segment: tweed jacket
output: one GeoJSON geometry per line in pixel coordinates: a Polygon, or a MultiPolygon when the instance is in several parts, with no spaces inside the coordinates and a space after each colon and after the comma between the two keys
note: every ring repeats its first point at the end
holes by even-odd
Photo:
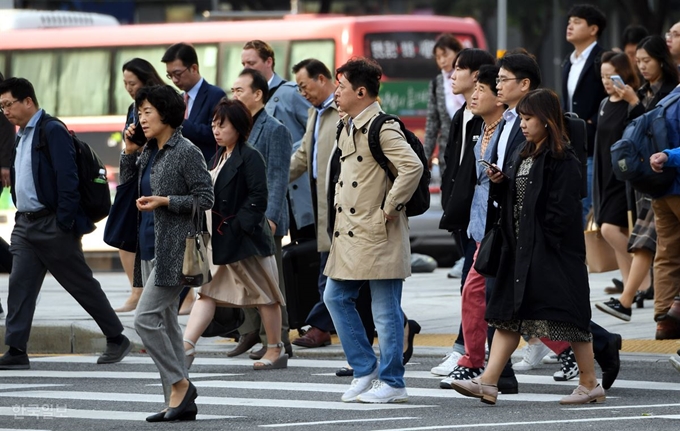
{"type": "Polygon", "coordinates": [[[345,116],[338,147],[342,151],[339,179],[335,189],[335,202],[336,216],[332,243],[324,275],[337,280],[403,279],[411,275],[410,258],[410,247],[408,221],[405,211],[400,211],[413,194],[419,182],[424,167],[406,140],[398,124],[392,121],[386,122],[381,129],[380,145],[389,162],[388,166],[396,176],[393,183],[372,156],[368,144],[368,130],[371,123],[382,110],[377,102],[368,107],[349,124],[349,115],[345,116]],[[388,222],[384,213],[396,217],[388,222]]]}
{"type": "Polygon", "coordinates": [[[256,116],[248,141],[257,150],[263,155],[266,164],[268,196],[268,200],[266,212],[266,217],[277,225],[274,236],[283,236],[287,234],[290,222],[286,194],[289,176],[290,159],[292,152],[292,144],[291,135],[287,128],[276,119],[269,115],[265,110],[261,110],[256,116]]]}
{"type": "MultiPolygon", "coordinates": [[[[212,208],[214,200],[212,181],[203,156],[199,148],[182,136],[180,126],[162,148],[158,150],[151,169],[151,189],[154,196],[165,196],[169,198],[169,205],[154,209],[155,257],[156,278],[155,285],[172,287],[180,285],[180,281],[186,237],[191,228],[191,213],[194,196],[199,196],[200,212],[212,208]]],[[[149,162],[151,151],[146,145],[141,153],[122,154],[120,162],[120,183],[123,184],[137,176],[138,190],[141,196],[141,179],[145,168],[149,162]]],[[[134,286],[142,286],[140,253],[135,257],[134,286]]]]}
{"type": "MultiPolygon", "coordinates": [[[[429,99],[427,112],[424,143],[423,144],[426,156],[429,160],[434,152],[435,148],[439,147],[438,159],[440,172],[443,173],[446,167],[446,162],[444,157],[449,139],[449,134],[452,118],[448,112],[446,102],[446,91],[452,91],[449,83],[444,81],[444,76],[440,72],[430,83],[428,89],[429,99]]],[[[461,97],[461,104],[465,99],[461,97]]],[[[456,106],[460,107],[460,103],[456,106]]]]}
{"type": "MultiPolygon", "coordinates": [[[[337,106],[334,101],[323,113],[319,121],[318,139],[316,143],[317,149],[317,178],[316,183],[317,221],[316,225],[317,237],[317,248],[319,252],[326,252],[330,250],[330,239],[328,235],[328,210],[326,190],[326,186],[328,162],[333,148],[336,136],[338,115],[337,106]]],[[[304,173],[308,173],[309,178],[313,178],[313,143],[315,124],[318,113],[315,107],[308,110],[309,115],[307,123],[307,128],[301,145],[293,155],[291,159],[290,172],[290,181],[298,178],[304,173]]]]}
{"type": "MultiPolygon", "coordinates": [[[[278,87],[276,91],[267,102],[265,109],[268,114],[278,120],[287,128],[291,135],[293,144],[291,155],[302,145],[302,139],[305,132],[308,118],[308,110],[312,105],[298,92],[296,82],[285,81],[275,73],[272,78],[269,87],[270,89],[278,87]]],[[[310,184],[309,175],[305,173],[288,185],[288,194],[290,201],[290,209],[298,229],[315,223],[310,184]]]]}

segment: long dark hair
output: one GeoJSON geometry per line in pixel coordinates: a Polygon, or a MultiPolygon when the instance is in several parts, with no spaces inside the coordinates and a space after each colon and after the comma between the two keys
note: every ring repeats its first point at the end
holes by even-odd
{"type": "Polygon", "coordinates": [[[619,53],[612,51],[608,51],[602,54],[601,60],[601,64],[608,63],[612,65],[617,73],[622,79],[624,83],[629,85],[633,90],[637,91],[640,85],[640,80],[628,56],[624,53],[619,53]]]}
{"type": "Polygon", "coordinates": [[[535,157],[548,150],[552,157],[557,158],[564,158],[566,146],[568,141],[565,130],[562,110],[559,99],[556,93],[549,89],[541,88],[528,92],[519,102],[516,109],[519,114],[527,116],[537,117],[541,123],[546,124],[547,136],[543,144],[539,146],[533,142],[527,142],[521,153],[522,158],[535,157]]]}
{"type": "Polygon", "coordinates": [[[155,69],[151,63],[146,60],[139,58],[133,58],[122,65],[122,71],[128,71],[134,74],[144,86],[165,85],[165,83],[155,69]]]}
{"type": "Polygon", "coordinates": [[[653,35],[643,38],[637,46],[636,50],[644,49],[650,57],[654,59],[659,63],[662,74],[662,82],[665,83],[678,84],[679,80],[679,74],[678,69],[674,62],[667,45],[665,39],[658,35],[653,35]]]}

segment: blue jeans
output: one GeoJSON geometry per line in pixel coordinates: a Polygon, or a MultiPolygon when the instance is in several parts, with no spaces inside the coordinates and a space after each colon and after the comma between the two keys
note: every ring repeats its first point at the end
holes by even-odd
{"type": "MultiPolygon", "coordinates": [[[[378,336],[380,352],[379,379],[392,387],[399,388],[405,387],[404,377],[403,352],[404,320],[400,304],[403,284],[402,279],[390,279],[386,280],[369,280],[372,300],[371,308],[378,336]]],[[[324,301],[329,311],[349,364],[354,370],[354,378],[364,377],[372,373],[378,365],[377,357],[367,339],[355,302],[359,293],[359,289],[365,281],[359,280],[337,280],[328,278],[324,295],[324,301]]]]}
{"type": "Polygon", "coordinates": [[[593,157],[588,157],[587,162],[587,197],[582,199],[583,222],[584,230],[585,228],[587,215],[590,210],[592,206],[593,184],[594,165],[593,161],[593,157]]]}

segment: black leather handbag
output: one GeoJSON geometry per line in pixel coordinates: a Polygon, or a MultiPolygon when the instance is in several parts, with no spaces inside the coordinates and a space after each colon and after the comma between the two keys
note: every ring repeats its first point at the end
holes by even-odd
{"type": "Polygon", "coordinates": [[[502,243],[502,235],[500,225],[500,217],[490,230],[485,235],[480,244],[474,264],[474,269],[481,275],[485,277],[497,277],[500,262],[502,243]]]}
{"type": "Polygon", "coordinates": [[[136,251],[138,236],[138,210],[136,206],[136,201],[138,197],[138,186],[136,177],[126,183],[117,186],[115,197],[109,213],[104,232],[104,242],[111,246],[125,251],[132,252],[136,251]]]}

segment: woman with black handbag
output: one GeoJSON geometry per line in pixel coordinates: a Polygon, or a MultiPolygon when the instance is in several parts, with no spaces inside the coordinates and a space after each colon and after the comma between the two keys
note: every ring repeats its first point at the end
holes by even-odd
{"type": "Polygon", "coordinates": [[[254,370],[286,369],[288,358],[281,341],[281,305],[285,305],[285,300],[279,288],[273,235],[265,215],[268,193],[265,161],[262,155],[247,142],[253,123],[251,114],[242,102],[224,97],[215,107],[212,128],[219,150],[210,162],[212,182],[215,194],[215,206],[206,213],[211,239],[208,254],[213,280],[199,288],[199,298],[192,309],[184,336],[186,362],[189,367],[194,359],[196,343],[213,318],[217,306],[240,307],[258,307],[268,339],[267,351],[264,356],[253,364],[254,370]]]}
{"type": "Polygon", "coordinates": [[[137,208],[141,213],[138,228],[138,241],[134,272],[134,286],[144,286],[136,311],[135,328],[160,373],[167,409],[146,418],[150,422],[185,420],[195,420],[197,409],[194,401],[197,396],[196,389],[187,378],[188,374],[185,364],[181,330],[177,318],[179,295],[183,288],[182,269],[187,233],[194,230],[191,215],[194,197],[198,197],[198,210],[202,212],[211,208],[214,200],[213,188],[203,155],[197,147],[181,135],[181,125],[184,119],[185,105],[181,96],[169,85],[141,88],[135,98],[141,127],[148,141],[140,154],[139,145],[131,141],[135,127],[130,125],[125,134],[125,149],[120,162],[121,183],[136,179],[139,193],[137,208]]]}
{"type": "Polygon", "coordinates": [[[579,163],[567,142],[559,99],[552,90],[539,89],[530,92],[519,101],[517,109],[526,141],[513,156],[507,179],[501,174],[488,168],[487,173],[492,182],[490,194],[501,207],[500,228],[502,236],[501,254],[496,283],[488,304],[485,318],[496,330],[487,366],[482,375],[475,379],[451,382],[451,387],[463,395],[479,398],[487,404],[495,404],[498,392],[497,384],[504,366],[517,347],[521,335],[570,342],[580,370],[579,386],[572,394],[562,399],[560,404],[581,404],[605,401],[605,394],[595,375],[591,333],[589,329],[590,311],[588,276],[585,261],[585,244],[582,230],[579,163]]]}

